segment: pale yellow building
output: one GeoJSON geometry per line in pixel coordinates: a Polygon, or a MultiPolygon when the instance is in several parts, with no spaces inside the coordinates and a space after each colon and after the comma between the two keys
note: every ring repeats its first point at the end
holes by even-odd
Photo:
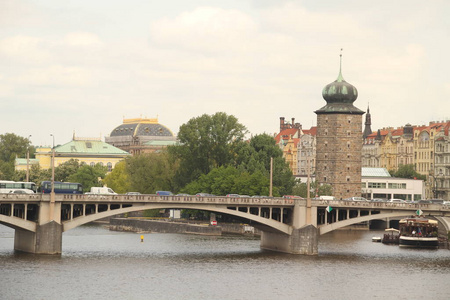
{"type": "MultiPolygon", "coordinates": [[[[92,166],[99,164],[107,167],[110,172],[117,163],[130,155],[129,153],[104,142],[97,138],[78,138],[74,137],[73,140],[63,145],[57,146],[55,148],[55,167],[56,167],[72,159],[78,160],[80,164],[84,164],[92,166]]],[[[51,169],[52,147],[37,147],[35,155],[35,159],[29,161],[30,165],[38,163],[42,169],[51,169]]],[[[16,159],[16,170],[26,170],[26,159],[16,159]]]]}

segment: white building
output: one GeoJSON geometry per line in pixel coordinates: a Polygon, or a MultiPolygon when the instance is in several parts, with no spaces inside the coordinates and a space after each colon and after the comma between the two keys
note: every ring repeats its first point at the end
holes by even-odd
{"type": "Polygon", "coordinates": [[[424,180],[399,178],[392,177],[385,168],[366,168],[362,167],[362,181],[361,186],[362,192],[362,196],[368,199],[380,198],[386,200],[393,199],[414,200],[416,201],[424,198],[424,180]]]}

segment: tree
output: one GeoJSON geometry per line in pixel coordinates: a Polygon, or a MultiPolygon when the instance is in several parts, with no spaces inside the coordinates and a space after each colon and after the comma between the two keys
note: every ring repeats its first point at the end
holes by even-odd
{"type": "Polygon", "coordinates": [[[153,153],[143,154],[131,157],[129,157],[125,160],[126,164],[126,170],[129,176],[130,184],[130,189],[145,194],[152,194],[159,190],[175,191],[175,188],[173,180],[178,167],[178,161],[164,151],[160,153],[153,153]]]}
{"type": "Polygon", "coordinates": [[[77,172],[80,166],[79,160],[77,159],[71,159],[61,164],[55,168],[55,181],[59,181],[64,182],[68,181],[69,177],[77,172]]]}
{"type": "Polygon", "coordinates": [[[172,155],[180,160],[180,167],[179,171],[176,175],[176,183],[181,187],[194,180],[203,174],[208,174],[213,168],[228,165],[234,163],[236,149],[242,140],[247,132],[245,126],[239,123],[236,117],[230,116],[223,112],[219,112],[211,116],[206,114],[199,117],[191,119],[180,127],[178,135],[180,145],[170,147],[169,150],[172,155]]]}
{"type": "Polygon", "coordinates": [[[30,146],[30,140],[26,138],[18,136],[12,133],[0,134],[0,160],[6,162],[14,162],[16,157],[25,157],[27,152],[30,146]]]}
{"type": "Polygon", "coordinates": [[[406,165],[399,165],[399,167],[397,171],[390,170],[389,173],[394,177],[402,178],[415,179],[426,180],[426,176],[420,174],[415,171],[414,166],[413,164],[408,164],[406,165]]]}
{"type": "MultiPolygon", "coordinates": [[[[318,196],[324,196],[326,195],[331,196],[332,194],[332,186],[328,184],[322,184],[318,186],[317,187],[317,182],[313,181],[310,184],[310,197],[313,198],[317,195],[318,196]]],[[[293,195],[297,195],[303,197],[303,198],[307,198],[307,183],[305,183],[297,182],[293,188],[292,193],[293,195]]]]}
{"type": "Polygon", "coordinates": [[[97,164],[93,167],[87,165],[83,165],[78,169],[76,173],[69,176],[68,179],[70,182],[74,182],[81,183],[85,192],[89,191],[91,187],[95,187],[102,186],[102,180],[105,176],[107,171],[107,167],[97,164]]]}
{"type": "Polygon", "coordinates": [[[120,194],[122,194],[131,191],[130,186],[131,186],[130,177],[126,169],[126,162],[124,161],[120,161],[120,162],[116,164],[113,170],[107,175],[103,181],[107,186],[111,188],[116,192],[120,194]]]}

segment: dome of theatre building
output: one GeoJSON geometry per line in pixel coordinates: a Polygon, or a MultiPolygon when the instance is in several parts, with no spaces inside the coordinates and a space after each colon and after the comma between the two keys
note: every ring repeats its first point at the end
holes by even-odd
{"type": "Polygon", "coordinates": [[[137,118],[135,119],[124,119],[122,124],[113,129],[109,137],[105,137],[105,142],[130,153],[130,154],[134,155],[142,153],[157,152],[168,146],[176,143],[176,138],[170,129],[163,125],[158,123],[158,119],[137,118]]]}

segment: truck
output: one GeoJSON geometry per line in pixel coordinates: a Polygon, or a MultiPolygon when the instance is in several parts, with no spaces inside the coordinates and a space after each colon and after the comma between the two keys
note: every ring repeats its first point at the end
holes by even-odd
{"type": "Polygon", "coordinates": [[[90,192],[86,193],[87,194],[103,194],[116,195],[118,194],[111,189],[112,188],[104,187],[91,187],[90,192]]]}

